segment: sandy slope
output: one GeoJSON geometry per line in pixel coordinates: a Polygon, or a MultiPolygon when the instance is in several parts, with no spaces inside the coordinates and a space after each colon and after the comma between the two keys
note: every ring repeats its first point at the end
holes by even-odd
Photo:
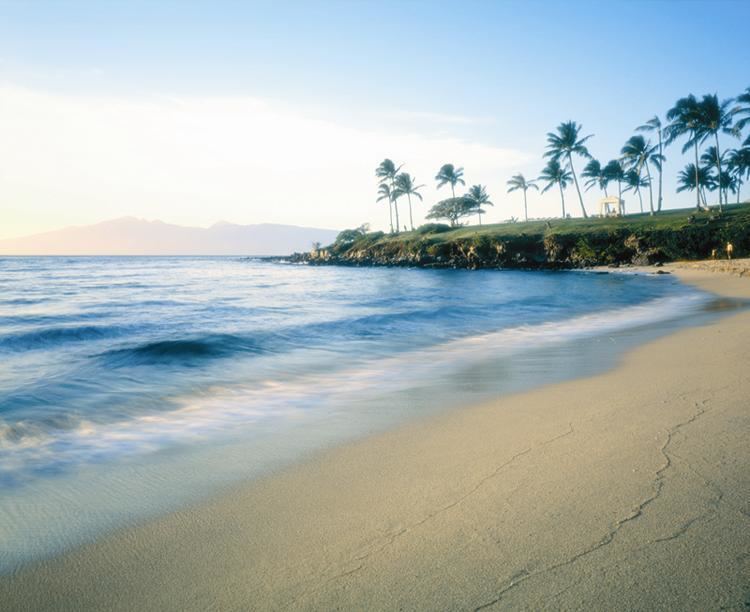
{"type": "MultiPolygon", "coordinates": [[[[342,609],[583,609],[744,610],[750,596],[750,315],[745,311],[704,327],[682,331],[630,352],[616,371],[548,387],[417,423],[325,453],[320,458],[200,506],[122,533],[0,581],[1,609],[139,610],[342,609]]],[[[750,297],[750,279],[691,270],[682,273],[688,281],[725,295],[750,297]]]]}

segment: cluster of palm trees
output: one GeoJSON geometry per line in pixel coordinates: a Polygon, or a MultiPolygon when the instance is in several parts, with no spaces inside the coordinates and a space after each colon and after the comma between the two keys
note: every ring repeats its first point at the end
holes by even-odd
{"type": "MultiPolygon", "coordinates": [[[[583,217],[588,217],[573,163],[575,156],[588,160],[581,173],[586,191],[597,186],[607,197],[609,183],[617,182],[619,199],[624,191],[633,190],[639,199],[640,211],[644,212],[642,189],[648,189],[650,214],[661,211],[663,203],[663,165],[665,161],[664,149],[676,141],[684,138],[682,152],[693,151],[695,160],[678,173],[678,192],[695,189],[697,209],[708,209],[706,190],[717,192],[719,209],[729,202],[729,192],[735,193],[739,204],[742,185],[750,176],[750,134],[739,148],[721,151],[719,134],[727,134],[742,140],[742,131],[750,122],[750,87],[735,99],[720,101],[717,95],[708,94],[699,99],[692,94],[679,100],[666,114],[666,125],[657,115],[636,129],[639,133],[629,138],[620,151],[620,157],[603,164],[591,156],[586,145],[591,135],[581,136],[582,126],[573,121],[561,123],[555,132],[548,133],[545,157],[550,158],[537,180],[544,184],[543,193],[557,185],[560,193],[562,216],[566,217],[564,191],[572,181],[575,186],[583,217]],[[656,173],[658,180],[656,203],[654,197],[652,168],[656,173]],[[653,134],[656,142],[644,137],[643,132],[653,134]],[[700,147],[708,142],[712,143],[700,155],[700,147]]],[[[508,180],[508,191],[523,190],[526,211],[526,193],[530,188],[538,189],[536,181],[527,179],[520,173],[508,180]]]]}
{"type": "MultiPolygon", "coordinates": [[[[450,185],[452,197],[437,203],[427,214],[428,219],[447,219],[456,226],[461,218],[470,215],[477,214],[481,225],[482,206],[493,206],[485,187],[479,184],[471,186],[465,194],[457,197],[455,191],[458,184],[465,186],[463,168],[457,168],[452,164],[443,164],[435,177],[438,189],[446,185],[450,185]]],[[[408,172],[401,172],[403,164],[398,166],[391,160],[386,158],[377,167],[375,173],[379,180],[377,202],[386,201],[389,205],[389,213],[391,233],[398,232],[401,228],[399,215],[398,200],[404,196],[407,197],[409,212],[409,227],[414,231],[412,208],[412,195],[422,201],[422,195],[418,192],[425,185],[417,185],[415,179],[408,172]]]]}
{"type": "MultiPolygon", "coordinates": [[[[657,115],[635,129],[637,133],[625,142],[618,157],[603,164],[589,153],[587,144],[593,135],[582,135],[583,127],[574,121],[563,122],[552,132],[548,133],[545,157],[548,161],[537,179],[531,180],[519,173],[507,181],[507,192],[523,191],[524,219],[528,220],[527,192],[532,189],[546,192],[557,186],[560,196],[562,217],[567,218],[565,189],[573,183],[583,218],[588,217],[574,163],[579,158],[586,162],[580,174],[586,191],[596,187],[607,197],[610,184],[617,183],[617,196],[621,200],[623,192],[632,191],[637,195],[641,212],[644,212],[643,191],[647,189],[650,215],[661,212],[663,204],[663,169],[666,159],[664,149],[682,139],[682,154],[691,150],[695,159],[679,172],[677,191],[695,191],[697,209],[708,209],[706,191],[717,192],[719,209],[729,202],[729,193],[734,193],[739,204],[742,185],[750,179],[750,133],[742,141],[743,131],[750,123],[750,86],[734,99],[720,100],[716,94],[708,94],[699,99],[692,94],[678,100],[666,114],[664,123],[657,115]],[[736,148],[722,150],[720,135],[729,135],[743,142],[736,148]],[[656,198],[654,192],[655,179],[657,184],[656,198]]],[[[456,196],[456,185],[464,186],[463,169],[445,163],[435,177],[438,189],[450,184],[452,197],[437,203],[428,213],[427,218],[446,218],[455,226],[462,217],[477,214],[481,225],[482,206],[493,205],[484,185],[472,185],[464,195],[456,196]]],[[[423,200],[414,178],[386,158],[375,170],[379,181],[378,201],[386,200],[389,204],[391,232],[400,231],[398,200],[406,195],[409,206],[409,223],[413,231],[411,196],[423,200]]]]}

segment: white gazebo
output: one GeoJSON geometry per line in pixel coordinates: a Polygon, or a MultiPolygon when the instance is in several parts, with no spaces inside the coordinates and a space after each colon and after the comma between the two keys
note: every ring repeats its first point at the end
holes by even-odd
{"type": "Polygon", "coordinates": [[[625,214],[625,207],[624,200],[615,196],[600,198],[599,205],[599,213],[601,217],[617,216],[621,216],[625,214]]]}

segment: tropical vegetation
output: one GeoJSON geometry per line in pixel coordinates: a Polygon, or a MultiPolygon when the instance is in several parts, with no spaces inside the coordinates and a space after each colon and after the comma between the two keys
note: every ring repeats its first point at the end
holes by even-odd
{"type": "MultiPolygon", "coordinates": [[[[684,167],[676,169],[677,192],[695,191],[695,206],[698,211],[708,210],[710,204],[715,204],[721,213],[733,195],[736,203],[741,203],[743,186],[750,180],[750,134],[745,130],[750,124],[750,86],[733,99],[720,99],[717,94],[707,94],[700,97],[690,94],[679,99],[663,116],[655,115],[636,128],[634,134],[626,139],[617,157],[605,163],[593,157],[589,149],[594,135],[585,133],[581,124],[572,120],[562,122],[546,136],[545,164],[537,178],[530,179],[518,172],[506,182],[507,192],[523,191],[524,222],[529,222],[528,190],[536,190],[544,193],[554,188],[559,192],[562,218],[571,217],[566,208],[566,189],[572,184],[575,188],[582,218],[589,218],[576,168],[579,159],[584,163],[580,175],[585,192],[597,188],[607,198],[613,184],[617,184],[617,196],[622,204],[622,194],[631,191],[638,199],[640,212],[644,213],[644,191],[648,191],[648,214],[655,215],[664,213],[664,175],[668,149],[678,143],[683,154],[690,154],[693,160],[684,167]],[[737,145],[727,144],[727,138],[733,139],[737,145]]],[[[458,187],[465,187],[464,168],[445,162],[435,175],[437,190],[449,185],[451,197],[437,202],[425,214],[426,219],[446,220],[454,227],[476,214],[479,226],[487,206],[494,206],[486,185],[475,184],[463,193],[457,193],[458,187]]],[[[389,208],[389,226],[392,234],[408,228],[400,223],[399,202],[406,195],[409,211],[409,228],[414,231],[413,204],[415,199],[422,203],[423,195],[413,176],[387,157],[374,171],[378,181],[377,201],[387,203],[389,208]]]]}

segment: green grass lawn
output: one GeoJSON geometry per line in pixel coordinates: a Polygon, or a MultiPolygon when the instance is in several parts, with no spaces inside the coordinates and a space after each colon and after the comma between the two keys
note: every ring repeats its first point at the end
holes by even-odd
{"type": "MultiPolygon", "coordinates": [[[[416,240],[421,240],[428,236],[434,240],[449,242],[483,235],[494,238],[500,239],[526,235],[573,233],[584,235],[590,233],[612,232],[625,229],[637,233],[650,230],[678,230],[689,224],[692,217],[695,221],[708,220],[714,215],[716,210],[699,212],[694,208],[663,211],[653,216],[647,213],[632,214],[621,217],[599,217],[563,219],[535,220],[525,222],[470,225],[438,233],[403,232],[395,235],[385,235],[376,242],[385,243],[392,241],[410,242],[416,240]]],[[[722,216],[730,223],[737,220],[750,221],[750,203],[726,206],[722,216]]]]}

